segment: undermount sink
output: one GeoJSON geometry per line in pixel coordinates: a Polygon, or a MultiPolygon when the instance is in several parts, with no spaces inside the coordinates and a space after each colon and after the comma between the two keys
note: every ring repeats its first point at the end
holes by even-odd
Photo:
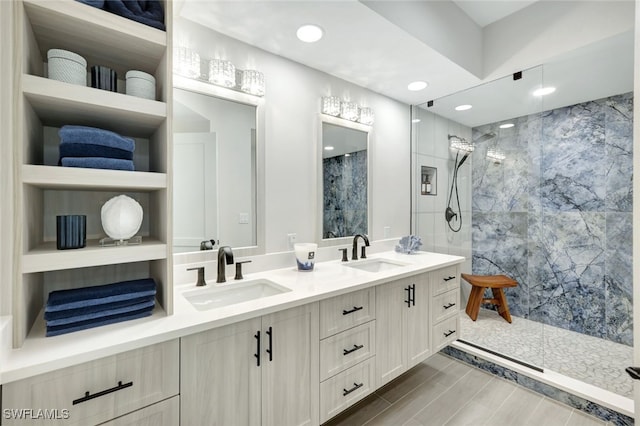
{"type": "Polygon", "coordinates": [[[267,297],[291,291],[290,289],[274,283],[268,280],[253,280],[255,281],[233,282],[222,285],[209,284],[207,287],[183,293],[183,296],[198,310],[203,311],[223,307],[248,301],[267,297]]]}
{"type": "Polygon", "coordinates": [[[371,259],[369,260],[357,261],[353,263],[348,263],[343,265],[345,266],[370,272],[377,272],[384,271],[401,267],[407,265],[404,263],[398,262],[385,259],[371,259]]]}

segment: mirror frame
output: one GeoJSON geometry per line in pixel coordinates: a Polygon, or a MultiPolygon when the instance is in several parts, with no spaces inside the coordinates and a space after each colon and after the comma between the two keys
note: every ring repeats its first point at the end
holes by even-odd
{"type": "Polygon", "coordinates": [[[366,133],[367,139],[367,229],[366,234],[372,242],[371,233],[373,228],[372,199],[372,186],[373,142],[373,126],[366,125],[340,118],[320,113],[318,121],[318,127],[316,149],[317,179],[317,188],[316,211],[318,212],[316,226],[316,234],[319,247],[327,247],[340,245],[351,244],[353,240],[353,236],[341,237],[327,239],[323,237],[323,221],[324,217],[323,204],[324,189],[323,180],[323,124],[326,123],[359,131],[366,133]]]}
{"type": "MultiPolygon", "coordinates": [[[[173,74],[173,89],[180,89],[208,96],[256,107],[256,242],[256,246],[238,247],[232,247],[235,257],[241,257],[257,255],[265,253],[265,141],[265,123],[264,98],[251,95],[223,87],[214,85],[204,81],[191,79],[173,74]]],[[[210,250],[186,252],[173,254],[174,264],[178,264],[198,262],[203,262],[211,259],[210,253],[217,252],[217,249],[210,250]]],[[[173,253],[173,224],[171,225],[171,245],[173,253]]],[[[173,105],[171,105],[171,115],[173,115],[173,105]]],[[[172,169],[173,167],[173,152],[172,154],[172,169]]]]}

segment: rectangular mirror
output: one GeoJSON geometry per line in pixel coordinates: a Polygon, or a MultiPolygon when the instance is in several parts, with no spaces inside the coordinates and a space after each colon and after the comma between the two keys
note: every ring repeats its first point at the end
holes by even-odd
{"type": "MultiPolygon", "coordinates": [[[[257,105],[245,103],[246,99],[227,99],[219,96],[220,89],[199,81],[177,78],[174,84],[173,102],[174,166],[174,183],[173,202],[174,210],[173,243],[174,253],[201,251],[202,242],[213,240],[235,248],[258,247],[259,222],[257,181],[258,159],[257,105]]],[[[228,94],[232,97],[245,96],[240,94],[228,94]]]]}
{"type": "Polygon", "coordinates": [[[368,234],[369,226],[369,154],[368,150],[369,132],[369,127],[359,124],[323,116],[321,120],[321,147],[322,153],[321,172],[322,198],[321,205],[322,211],[321,240],[328,240],[351,237],[357,234],[368,234]]]}

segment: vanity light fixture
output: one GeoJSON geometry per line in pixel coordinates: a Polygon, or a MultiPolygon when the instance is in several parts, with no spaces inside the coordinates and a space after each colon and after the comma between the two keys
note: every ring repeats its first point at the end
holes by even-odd
{"type": "Polygon", "coordinates": [[[231,88],[236,86],[236,70],[234,65],[229,60],[215,59],[209,60],[209,69],[208,82],[221,86],[231,88]]]}
{"type": "Polygon", "coordinates": [[[307,43],[311,43],[319,41],[323,36],[324,32],[321,27],[313,24],[306,24],[299,27],[296,33],[298,39],[302,41],[307,43]]]}
{"type": "Polygon", "coordinates": [[[344,101],[335,96],[328,96],[326,97],[322,97],[321,104],[321,110],[323,114],[341,118],[366,125],[371,126],[374,122],[374,113],[372,108],[360,106],[354,102],[344,101]]]}
{"type": "Polygon", "coordinates": [[[468,110],[472,108],[472,105],[468,104],[463,104],[465,105],[460,105],[455,107],[455,110],[458,111],[463,111],[468,110]]]}
{"type": "Polygon", "coordinates": [[[552,93],[556,91],[555,87],[550,86],[548,87],[542,87],[534,91],[533,94],[534,96],[539,97],[547,95],[552,93]]]}
{"type": "Polygon", "coordinates": [[[410,83],[409,83],[407,88],[411,91],[417,91],[424,90],[428,85],[428,83],[424,81],[415,81],[410,83]]]}
{"type": "Polygon", "coordinates": [[[254,70],[243,70],[241,74],[240,90],[247,93],[258,96],[264,96],[265,90],[265,85],[264,76],[261,72],[254,70]]]}
{"type": "Polygon", "coordinates": [[[504,129],[510,128],[514,127],[514,123],[505,123],[501,125],[500,124],[499,128],[504,129]]]}
{"type": "Polygon", "coordinates": [[[174,71],[180,75],[189,78],[200,78],[201,74],[200,65],[200,57],[198,53],[186,47],[174,47],[174,71]]]}

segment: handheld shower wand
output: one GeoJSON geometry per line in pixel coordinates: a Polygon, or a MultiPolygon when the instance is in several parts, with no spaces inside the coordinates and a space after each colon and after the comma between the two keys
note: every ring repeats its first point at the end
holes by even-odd
{"type": "Polygon", "coordinates": [[[445,211],[445,218],[450,229],[454,232],[460,232],[462,225],[462,215],[459,197],[457,175],[459,169],[469,156],[470,152],[468,150],[458,162],[459,154],[457,151],[456,155],[450,191],[448,199],[447,207],[445,211]],[[457,213],[452,209],[451,205],[454,189],[455,189],[457,208],[457,213]],[[459,225],[455,228],[451,222],[455,218],[459,225]]]}

